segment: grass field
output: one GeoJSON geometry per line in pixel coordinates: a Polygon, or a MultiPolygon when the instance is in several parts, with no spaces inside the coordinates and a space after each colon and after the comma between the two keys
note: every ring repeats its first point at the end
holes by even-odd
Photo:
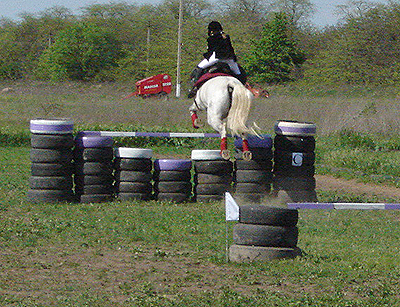
{"type": "MultiPolygon", "coordinates": [[[[398,291],[400,276],[400,219],[397,211],[300,211],[299,244],[304,256],[291,260],[244,264],[226,263],[225,258],[225,233],[224,206],[222,202],[177,204],[157,202],[114,202],[98,204],[31,204],[25,201],[29,175],[29,118],[49,116],[67,116],[73,118],[78,129],[147,129],[157,131],[191,131],[189,118],[186,113],[188,100],[120,100],[132,89],[107,85],[92,87],[76,84],[62,86],[49,84],[33,85],[13,84],[13,90],[2,95],[0,166],[0,306],[283,306],[398,306],[400,302],[398,291]],[[168,112],[157,110],[158,105],[163,106],[168,112]]],[[[333,172],[336,168],[338,175],[354,178],[369,177],[368,181],[395,185],[399,170],[396,134],[396,105],[388,98],[374,104],[382,108],[385,103],[392,103],[393,110],[380,120],[394,127],[384,137],[380,136],[382,126],[379,121],[364,128],[365,118],[373,118],[368,112],[361,113],[357,129],[346,135],[339,126],[334,125],[336,115],[349,116],[353,112],[334,109],[335,103],[346,107],[347,98],[335,96],[309,99],[282,94],[263,101],[256,118],[266,133],[271,133],[275,121],[282,118],[315,121],[322,131],[317,141],[318,172],[333,172]],[[322,104],[329,105],[324,112],[322,104]],[[370,175],[378,175],[384,177],[379,179],[370,175]]],[[[193,147],[214,147],[213,143],[198,141],[154,141],[143,139],[134,144],[151,146],[157,155],[187,157],[193,147]]],[[[395,199],[318,191],[320,201],[397,202],[395,199]]],[[[363,99],[349,98],[355,110],[363,110],[367,107],[363,99]]],[[[119,139],[121,144],[134,141],[119,139]]]]}

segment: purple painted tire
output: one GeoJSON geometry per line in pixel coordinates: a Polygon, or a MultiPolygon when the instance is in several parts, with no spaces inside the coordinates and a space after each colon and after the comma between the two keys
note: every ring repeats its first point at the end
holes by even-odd
{"type": "Polygon", "coordinates": [[[75,144],[77,147],[92,148],[112,147],[114,142],[112,137],[93,136],[90,136],[86,137],[80,137],[75,139],[75,144]]]}
{"type": "Polygon", "coordinates": [[[154,161],[154,169],[157,171],[181,171],[190,170],[192,166],[192,162],[191,160],[181,159],[173,160],[175,159],[158,159],[154,161]]]}
{"type": "Polygon", "coordinates": [[[40,118],[30,120],[30,129],[31,133],[38,134],[71,134],[73,131],[73,121],[69,119],[65,118],[50,118],[48,119],[40,118]]]}
{"type": "MultiPolygon", "coordinates": [[[[270,135],[261,135],[261,138],[255,135],[249,135],[247,140],[250,148],[272,148],[273,141],[270,135]]],[[[235,138],[234,144],[236,148],[242,148],[243,146],[243,142],[241,138],[235,138]]]]}
{"type": "Polygon", "coordinates": [[[291,121],[278,121],[275,125],[274,127],[275,133],[280,135],[299,136],[314,136],[316,133],[316,125],[312,123],[305,122],[291,121]]]}

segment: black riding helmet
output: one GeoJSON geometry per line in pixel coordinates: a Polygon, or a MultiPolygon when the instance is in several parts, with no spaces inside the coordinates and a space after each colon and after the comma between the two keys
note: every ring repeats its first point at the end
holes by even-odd
{"type": "Polygon", "coordinates": [[[223,29],[220,23],[216,21],[213,21],[209,23],[208,28],[208,35],[210,35],[212,31],[215,32],[219,32],[223,31],[223,29]]]}

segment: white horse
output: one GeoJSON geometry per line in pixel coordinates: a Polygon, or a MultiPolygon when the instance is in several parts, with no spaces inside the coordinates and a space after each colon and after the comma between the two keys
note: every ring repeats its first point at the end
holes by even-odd
{"type": "Polygon", "coordinates": [[[233,136],[240,136],[243,140],[243,159],[247,160],[251,160],[251,153],[248,146],[247,134],[257,134],[253,128],[249,128],[246,124],[254,96],[238,79],[230,76],[217,76],[205,82],[197,92],[193,105],[189,109],[191,115],[194,128],[198,128],[204,125],[197,116],[197,111],[207,110],[207,121],[209,125],[219,132],[221,139],[221,156],[225,159],[230,159],[230,153],[227,149],[227,128],[231,131],[233,136]]]}

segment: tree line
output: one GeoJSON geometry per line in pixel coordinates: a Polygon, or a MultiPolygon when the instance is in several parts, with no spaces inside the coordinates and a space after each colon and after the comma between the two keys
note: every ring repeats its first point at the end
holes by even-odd
{"type": "MultiPolygon", "coordinates": [[[[267,84],[287,83],[299,79],[320,84],[331,83],[389,85],[397,83],[400,78],[400,3],[393,1],[383,4],[357,0],[351,0],[345,5],[337,6],[341,19],[339,24],[321,29],[309,22],[315,9],[310,0],[221,0],[215,3],[204,0],[183,0],[182,51],[181,66],[182,78],[187,80],[191,71],[200,60],[206,49],[207,23],[212,20],[219,20],[230,37],[237,53],[239,63],[245,68],[251,80],[267,84]]],[[[65,80],[100,81],[134,81],[159,73],[168,73],[175,77],[176,70],[179,0],[165,0],[159,5],[143,5],[114,2],[107,4],[95,4],[82,8],[81,14],[73,14],[68,8],[56,6],[37,14],[23,14],[18,21],[2,18],[0,22],[0,79],[40,79],[60,81],[65,80]]]]}

